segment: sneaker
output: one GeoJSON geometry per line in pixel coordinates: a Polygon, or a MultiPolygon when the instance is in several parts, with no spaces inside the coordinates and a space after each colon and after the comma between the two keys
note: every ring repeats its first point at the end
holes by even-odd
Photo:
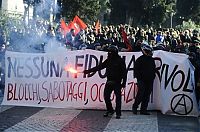
{"type": "Polygon", "coordinates": [[[109,112],[107,111],[103,116],[105,117],[112,116],[114,114],[114,110],[113,112],[109,112]]]}
{"type": "Polygon", "coordinates": [[[120,119],[120,115],[116,115],[116,119],[120,119]]]}
{"type": "Polygon", "coordinates": [[[133,114],[137,115],[137,109],[133,108],[132,110],[133,114]]]}

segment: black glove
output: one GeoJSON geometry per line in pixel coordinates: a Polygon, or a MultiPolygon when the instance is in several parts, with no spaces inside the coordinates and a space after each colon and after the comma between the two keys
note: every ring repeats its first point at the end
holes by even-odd
{"type": "Polygon", "coordinates": [[[83,73],[86,74],[90,73],[89,70],[84,70],[83,73]]]}

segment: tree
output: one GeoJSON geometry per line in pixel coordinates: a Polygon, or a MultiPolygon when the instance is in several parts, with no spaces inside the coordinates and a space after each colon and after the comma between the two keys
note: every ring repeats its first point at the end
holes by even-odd
{"type": "Polygon", "coordinates": [[[176,9],[177,7],[177,13],[182,19],[183,17],[185,21],[186,19],[186,21],[190,19],[193,21],[194,21],[198,24],[200,24],[200,1],[198,0],[177,0],[176,9]]]}
{"type": "Polygon", "coordinates": [[[99,18],[96,18],[102,22],[101,24],[107,24],[110,19],[110,10],[111,6],[109,0],[102,0],[98,1],[100,2],[100,7],[101,5],[100,12],[97,17],[99,18]]]}
{"type": "Polygon", "coordinates": [[[72,20],[75,15],[77,15],[87,23],[89,22],[89,23],[94,21],[96,20],[98,15],[100,12],[101,5],[100,4],[99,0],[63,0],[62,3],[61,12],[62,10],[62,15],[64,18],[65,16],[68,21],[72,20]]]}
{"type": "Polygon", "coordinates": [[[11,29],[11,28],[9,27],[14,26],[17,28],[23,28],[24,24],[23,26],[22,20],[22,16],[21,15],[13,14],[13,13],[11,14],[5,11],[0,10],[0,30],[4,31],[7,37],[10,33],[11,29]]]}
{"type": "Polygon", "coordinates": [[[152,2],[148,2],[148,3],[145,7],[145,14],[143,20],[144,24],[148,24],[152,26],[152,25],[157,26],[159,26],[163,24],[169,16],[171,12],[173,12],[172,6],[174,5],[168,0],[167,1],[163,0],[153,0],[152,2]]]}
{"type": "Polygon", "coordinates": [[[111,13],[111,18],[112,23],[118,24],[121,23],[128,23],[132,25],[138,26],[139,25],[147,25],[145,24],[152,25],[160,25],[165,21],[168,16],[167,13],[167,9],[173,1],[171,0],[110,0],[111,6],[112,4],[111,13]]]}
{"type": "Polygon", "coordinates": [[[110,24],[124,24],[126,20],[126,0],[125,1],[125,2],[122,0],[110,0],[111,8],[110,20],[110,24]]]}

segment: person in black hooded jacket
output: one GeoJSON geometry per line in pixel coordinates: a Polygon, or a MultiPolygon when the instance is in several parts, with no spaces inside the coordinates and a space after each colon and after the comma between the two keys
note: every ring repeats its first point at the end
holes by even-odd
{"type": "Polygon", "coordinates": [[[107,111],[104,115],[104,117],[110,116],[114,114],[114,110],[112,106],[111,99],[110,99],[112,91],[114,91],[116,98],[116,109],[115,107],[116,117],[118,119],[120,119],[121,115],[121,88],[123,88],[126,86],[127,76],[126,65],[124,59],[121,58],[118,54],[118,49],[116,46],[112,45],[108,47],[108,58],[102,63],[90,69],[82,71],[86,74],[87,74],[91,72],[95,72],[103,69],[106,68],[106,75],[107,79],[104,91],[104,98],[107,110],[107,111]]]}
{"type": "Polygon", "coordinates": [[[153,49],[148,45],[149,44],[144,42],[141,44],[141,48],[143,55],[139,57],[136,61],[134,65],[134,76],[137,80],[138,91],[136,96],[135,101],[132,107],[133,114],[137,114],[137,109],[140,103],[141,105],[140,110],[140,114],[148,115],[151,114],[147,112],[148,103],[149,101],[150,95],[153,89],[153,84],[155,76],[156,71],[156,67],[154,59],[152,57],[153,53],[153,49]]]}

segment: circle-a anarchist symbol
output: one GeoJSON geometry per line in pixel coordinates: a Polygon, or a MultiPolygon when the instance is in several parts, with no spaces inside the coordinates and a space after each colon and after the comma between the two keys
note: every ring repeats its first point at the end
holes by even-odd
{"type": "Polygon", "coordinates": [[[192,111],[193,107],[193,100],[187,95],[183,94],[179,94],[175,96],[174,96],[171,101],[171,110],[175,113],[179,115],[186,115],[190,113],[192,111]]]}

